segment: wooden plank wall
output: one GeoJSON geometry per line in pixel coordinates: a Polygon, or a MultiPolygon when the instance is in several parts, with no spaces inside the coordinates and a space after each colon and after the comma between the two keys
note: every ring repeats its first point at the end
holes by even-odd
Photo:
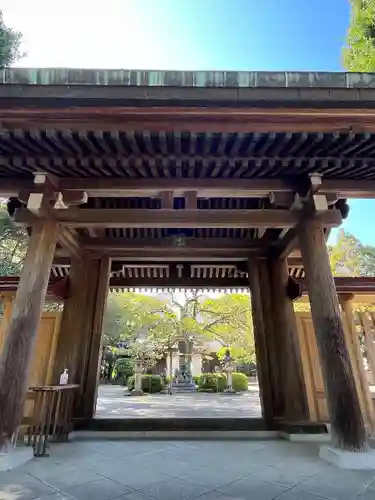
{"type": "MultiPolygon", "coordinates": [[[[326,399],[324,384],[315,334],[312,320],[310,312],[296,312],[299,340],[303,365],[303,370],[309,413],[309,417],[311,421],[321,421],[328,422],[329,418],[328,407],[326,399]]],[[[343,312],[343,320],[345,332],[345,339],[348,346],[354,374],[355,381],[361,408],[365,423],[372,433],[375,429],[375,407],[372,401],[368,379],[364,369],[363,359],[360,352],[359,341],[359,337],[354,324],[351,328],[351,319],[343,312]]],[[[367,324],[367,338],[374,334],[374,324],[371,329],[367,324]]],[[[371,346],[375,349],[374,338],[371,346]]]]}
{"type": "Polygon", "coordinates": [[[310,312],[297,312],[296,315],[303,370],[310,421],[329,421],[327,402],[325,395],[324,384],[317,345],[312,318],[310,312]]]}
{"type": "MultiPolygon", "coordinates": [[[[44,385],[54,383],[58,383],[58,380],[52,380],[53,372],[53,367],[56,351],[57,341],[60,329],[61,313],[59,312],[50,313],[49,311],[42,314],[40,326],[38,331],[29,373],[29,385],[44,385]]],[[[9,322],[12,306],[11,300],[4,300],[4,312],[0,328],[0,353],[3,346],[8,322],[9,322]]]]}
{"type": "Polygon", "coordinates": [[[370,384],[375,384],[375,314],[372,312],[367,312],[363,311],[358,314],[359,318],[363,331],[368,365],[370,370],[368,373],[369,377],[368,378],[370,384]]]}

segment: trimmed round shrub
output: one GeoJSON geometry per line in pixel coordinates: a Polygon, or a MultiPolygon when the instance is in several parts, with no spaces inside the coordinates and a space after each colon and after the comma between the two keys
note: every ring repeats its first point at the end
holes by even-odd
{"type": "Polygon", "coordinates": [[[193,381],[196,385],[200,385],[199,384],[201,377],[201,375],[197,375],[192,377],[193,381]]]}
{"type": "Polygon", "coordinates": [[[241,373],[237,373],[235,372],[233,373],[232,374],[232,379],[233,389],[237,392],[247,391],[248,389],[248,378],[245,374],[241,373]]]}
{"type": "MultiPolygon", "coordinates": [[[[227,385],[227,378],[225,373],[205,373],[197,377],[198,381],[198,392],[222,392],[226,389],[227,385]]],[[[232,375],[232,381],[233,389],[237,392],[242,392],[248,390],[248,377],[242,373],[238,373],[234,372],[232,375]]]]}
{"type": "Polygon", "coordinates": [[[198,384],[198,392],[223,392],[226,387],[226,376],[222,373],[205,373],[200,376],[198,384]]]}
{"type": "MultiPolygon", "coordinates": [[[[142,374],[142,390],[146,393],[156,393],[160,392],[164,387],[164,381],[160,375],[154,375],[142,374]]],[[[135,380],[134,375],[128,378],[127,384],[129,391],[134,390],[134,384],[135,380]]]]}
{"type": "Polygon", "coordinates": [[[117,378],[122,379],[126,382],[127,378],[134,374],[134,361],[128,358],[119,358],[118,360],[117,358],[115,365],[115,369],[117,373],[117,378]]]}

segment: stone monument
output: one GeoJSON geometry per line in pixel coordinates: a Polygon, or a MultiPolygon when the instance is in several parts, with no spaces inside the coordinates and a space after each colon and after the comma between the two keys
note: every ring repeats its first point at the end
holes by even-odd
{"type": "Polygon", "coordinates": [[[196,387],[194,382],[193,382],[191,370],[191,360],[193,352],[193,341],[180,341],[178,344],[179,366],[178,370],[175,371],[174,379],[172,385],[172,392],[196,392],[196,387]]]}

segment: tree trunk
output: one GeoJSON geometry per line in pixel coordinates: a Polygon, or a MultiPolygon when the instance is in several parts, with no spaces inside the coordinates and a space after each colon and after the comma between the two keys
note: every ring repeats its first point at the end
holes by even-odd
{"type": "Polygon", "coordinates": [[[330,266],[323,228],[318,221],[307,221],[301,227],[299,237],[311,307],[313,321],[322,368],[331,423],[332,440],[335,447],[353,451],[362,451],[368,448],[365,429],[349,355],[346,345],[338,298],[330,266]]]}
{"type": "Polygon", "coordinates": [[[58,226],[55,222],[47,220],[39,220],[34,224],[12,311],[10,322],[7,329],[5,343],[0,360],[0,445],[4,447],[17,429],[21,422],[28,385],[28,371],[41,316],[58,234],[58,226]]]}

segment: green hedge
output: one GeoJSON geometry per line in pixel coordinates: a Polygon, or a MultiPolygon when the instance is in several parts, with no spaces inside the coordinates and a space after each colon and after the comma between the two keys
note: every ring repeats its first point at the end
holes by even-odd
{"type": "MultiPolygon", "coordinates": [[[[161,391],[164,387],[164,381],[160,375],[152,375],[142,374],[142,390],[147,393],[157,393],[161,391]]],[[[128,378],[127,384],[129,391],[134,390],[134,375],[128,378]]]]}
{"type": "Polygon", "coordinates": [[[199,378],[198,387],[198,391],[203,392],[223,392],[226,387],[226,376],[222,373],[204,373],[199,378]]]}
{"type": "Polygon", "coordinates": [[[247,391],[248,389],[248,378],[245,374],[241,373],[233,372],[232,377],[233,388],[236,392],[240,392],[247,391]]]}
{"type": "MultiPolygon", "coordinates": [[[[207,373],[199,376],[198,379],[198,392],[223,392],[227,385],[227,381],[225,373],[207,373]]],[[[233,373],[232,376],[233,389],[237,392],[242,392],[248,390],[248,377],[241,373],[233,373]]]]}

